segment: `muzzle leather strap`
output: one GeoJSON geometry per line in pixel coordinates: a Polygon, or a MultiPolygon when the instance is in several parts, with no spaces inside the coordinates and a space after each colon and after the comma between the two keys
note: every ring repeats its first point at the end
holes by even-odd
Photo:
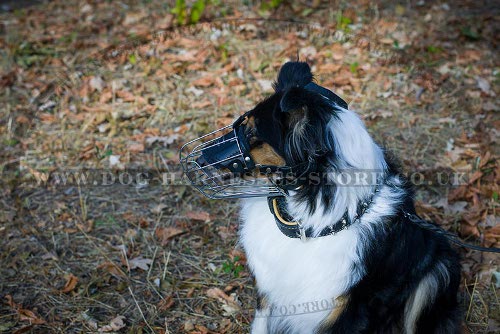
{"type": "Polygon", "coordinates": [[[312,82],[304,86],[304,89],[314,92],[315,92],[321,95],[335,103],[345,109],[348,109],[348,104],[340,97],[331,91],[327,89],[312,82]]]}

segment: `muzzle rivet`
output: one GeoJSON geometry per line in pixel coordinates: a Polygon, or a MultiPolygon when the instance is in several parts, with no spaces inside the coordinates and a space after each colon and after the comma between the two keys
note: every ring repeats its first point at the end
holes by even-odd
{"type": "Polygon", "coordinates": [[[266,173],[269,174],[271,173],[271,168],[268,167],[266,170],[266,173]]]}
{"type": "Polygon", "coordinates": [[[251,160],[250,157],[246,156],[248,157],[245,157],[245,161],[248,162],[252,161],[251,160]]]}
{"type": "Polygon", "coordinates": [[[234,162],[236,163],[233,163],[232,167],[233,165],[233,168],[237,169],[235,168],[238,168],[238,163],[234,162]]]}

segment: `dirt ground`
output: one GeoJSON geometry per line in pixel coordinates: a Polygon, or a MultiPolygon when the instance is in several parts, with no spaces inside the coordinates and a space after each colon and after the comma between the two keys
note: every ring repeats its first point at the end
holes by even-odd
{"type": "MultiPolygon", "coordinates": [[[[185,141],[229,123],[269,93],[272,81],[283,61],[299,59],[310,62],[318,82],[344,98],[361,115],[374,137],[400,157],[407,173],[416,172],[425,180],[417,185],[418,213],[473,244],[500,247],[498,138],[499,120],[499,6],[493,1],[370,1],[223,2],[185,1],[53,1],[6,2],[0,10],[0,333],[247,333],[256,302],[254,284],[237,241],[238,202],[208,200],[183,182],[178,164],[178,149],[185,141]],[[464,181],[435,183],[436,175],[465,175],[464,181]]],[[[498,255],[461,249],[463,275],[460,296],[463,307],[464,333],[498,333],[500,329],[500,276],[498,255]]]]}

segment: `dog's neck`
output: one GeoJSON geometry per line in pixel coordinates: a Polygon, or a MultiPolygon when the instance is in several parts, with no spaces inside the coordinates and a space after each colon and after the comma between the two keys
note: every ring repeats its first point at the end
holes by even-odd
{"type": "Polygon", "coordinates": [[[303,242],[310,238],[323,237],[338,233],[361,221],[365,213],[369,210],[378,194],[380,189],[385,183],[385,178],[376,181],[376,185],[374,190],[367,200],[358,203],[355,216],[352,219],[346,209],[343,216],[337,221],[329,222],[329,224],[321,230],[312,226],[306,228],[300,220],[296,220],[290,213],[288,208],[286,196],[276,196],[268,197],[268,202],[269,208],[274,217],[278,228],[284,235],[290,238],[300,238],[303,242]]]}
{"type": "Polygon", "coordinates": [[[332,222],[340,220],[346,212],[351,220],[356,216],[359,204],[370,198],[380,180],[385,178],[387,167],[382,149],[376,144],[368,133],[361,119],[354,112],[347,110],[338,113],[338,118],[329,121],[329,129],[333,142],[333,150],[327,157],[323,172],[327,177],[320,177],[321,181],[317,186],[307,187],[291,193],[287,202],[290,212],[293,217],[302,221],[305,226],[310,226],[320,230],[332,222]]]}

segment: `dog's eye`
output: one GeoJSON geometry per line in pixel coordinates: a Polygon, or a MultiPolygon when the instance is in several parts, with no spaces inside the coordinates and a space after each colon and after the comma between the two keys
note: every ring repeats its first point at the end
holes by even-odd
{"type": "Polygon", "coordinates": [[[256,136],[257,133],[256,128],[251,128],[247,131],[246,135],[247,139],[251,139],[251,138],[256,136]]]}

